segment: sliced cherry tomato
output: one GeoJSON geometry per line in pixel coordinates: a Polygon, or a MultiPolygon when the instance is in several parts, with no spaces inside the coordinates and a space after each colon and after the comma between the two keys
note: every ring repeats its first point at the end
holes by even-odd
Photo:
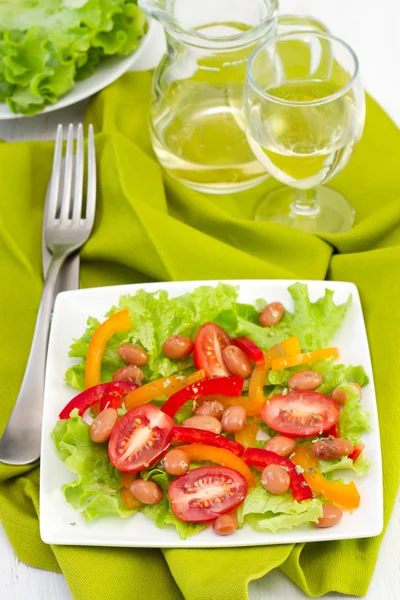
{"type": "Polygon", "coordinates": [[[121,495],[126,508],[130,509],[130,510],[138,508],[142,505],[133,495],[130,490],[130,486],[132,482],[136,479],[137,473],[121,473],[121,495]]]}
{"type": "Polygon", "coordinates": [[[126,408],[130,409],[143,404],[148,403],[157,398],[167,397],[189,385],[204,378],[205,374],[204,371],[197,371],[184,378],[177,376],[172,376],[155,380],[140,387],[131,394],[126,397],[124,401],[126,408]]]}
{"type": "Polygon", "coordinates": [[[241,474],[230,468],[219,466],[207,466],[190,470],[187,474],[174,480],[169,486],[168,494],[173,512],[180,520],[188,522],[205,522],[213,520],[219,516],[233,510],[241,504],[246,497],[248,488],[246,480],[241,474]]]}
{"type": "Polygon", "coordinates": [[[203,369],[207,377],[220,377],[229,376],[230,372],[225,365],[222,355],[222,350],[227,346],[231,344],[231,340],[225,331],[221,327],[214,323],[206,323],[200,327],[195,339],[193,355],[195,364],[197,369],[203,369]]]}
{"type": "Polygon", "coordinates": [[[361,443],[356,446],[355,447],[353,451],[349,456],[349,458],[353,460],[353,462],[356,461],[364,449],[365,447],[366,446],[362,443],[361,443]]]}
{"type": "Polygon", "coordinates": [[[275,453],[265,449],[251,448],[247,448],[243,455],[243,460],[249,465],[263,468],[272,464],[275,464],[283,467],[288,473],[290,477],[290,487],[293,496],[296,501],[300,502],[307,499],[311,499],[313,496],[312,492],[309,486],[306,482],[302,474],[297,472],[295,465],[292,461],[275,453]]]}
{"type": "Polygon", "coordinates": [[[293,437],[305,437],[319,434],[328,430],[338,422],[340,414],[339,406],[330,398],[318,392],[306,391],[293,391],[283,395],[279,394],[268,399],[265,403],[262,409],[262,418],[267,425],[279,433],[293,437]]]}
{"type": "Polygon", "coordinates": [[[211,395],[240,396],[243,388],[244,379],[236,376],[229,376],[227,377],[213,377],[204,379],[196,383],[189,385],[171,396],[162,407],[162,411],[172,417],[188,400],[196,400],[202,397],[211,395]]]}
{"type": "Polygon", "coordinates": [[[180,450],[184,451],[190,460],[199,461],[210,461],[233,469],[243,475],[247,481],[249,487],[253,487],[256,485],[254,477],[251,471],[245,462],[239,457],[228,450],[203,444],[190,444],[192,445],[179,446],[180,450]]]}
{"type": "Polygon", "coordinates": [[[244,351],[247,356],[257,365],[262,365],[265,363],[265,359],[263,351],[251,340],[244,336],[232,339],[232,343],[244,351]]]}
{"type": "Polygon", "coordinates": [[[171,433],[172,439],[183,442],[199,444],[204,444],[229,450],[238,456],[243,455],[244,448],[241,444],[222,435],[219,435],[212,432],[194,428],[184,427],[173,427],[171,433]]]}
{"type": "Polygon", "coordinates": [[[303,364],[308,364],[320,359],[325,359],[330,358],[339,359],[339,352],[337,348],[326,348],[323,349],[301,354],[286,356],[272,360],[271,365],[273,371],[277,371],[282,369],[291,367],[303,364]]]}
{"type": "Polygon", "coordinates": [[[71,400],[63,409],[59,415],[59,419],[69,419],[71,413],[74,409],[78,409],[80,416],[83,416],[87,409],[96,405],[102,402],[104,398],[113,399],[119,406],[120,400],[131,391],[138,387],[136,383],[130,382],[109,382],[94,386],[80,393],[71,400]]]}
{"type": "Polygon", "coordinates": [[[311,450],[304,445],[296,448],[292,458],[293,463],[303,468],[304,470],[303,474],[306,481],[314,492],[322,495],[327,499],[332,501],[336,505],[343,509],[351,510],[359,507],[360,501],[360,496],[356,486],[353,482],[345,484],[327,480],[316,468],[317,459],[311,450]]]}
{"type": "Polygon", "coordinates": [[[148,467],[156,461],[168,446],[171,438],[170,432],[174,424],[172,419],[153,405],[145,404],[130,410],[117,422],[112,431],[108,448],[109,457],[112,464],[122,472],[135,472],[148,467]]]}

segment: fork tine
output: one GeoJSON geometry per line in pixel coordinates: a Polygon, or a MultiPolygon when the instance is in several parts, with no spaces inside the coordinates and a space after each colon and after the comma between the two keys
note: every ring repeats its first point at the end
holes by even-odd
{"type": "Polygon", "coordinates": [[[57,128],[56,140],[54,152],[52,173],[50,191],[50,195],[47,210],[46,222],[51,225],[56,217],[59,195],[61,173],[62,155],[63,133],[63,128],[60,123],[57,128]]]}
{"type": "Polygon", "coordinates": [[[87,190],[86,213],[86,225],[91,227],[93,224],[95,216],[96,200],[96,162],[95,147],[93,126],[90,123],[88,134],[88,181],[87,190]]]}
{"type": "Polygon", "coordinates": [[[64,176],[64,180],[62,198],[61,203],[60,222],[66,222],[69,216],[71,201],[71,192],[73,172],[73,126],[71,123],[68,128],[67,144],[65,160],[64,176]]]}
{"type": "Polygon", "coordinates": [[[75,159],[75,181],[73,197],[73,208],[72,217],[73,225],[79,225],[82,211],[83,191],[84,163],[84,150],[83,127],[81,123],[78,125],[77,136],[77,147],[75,159]]]}

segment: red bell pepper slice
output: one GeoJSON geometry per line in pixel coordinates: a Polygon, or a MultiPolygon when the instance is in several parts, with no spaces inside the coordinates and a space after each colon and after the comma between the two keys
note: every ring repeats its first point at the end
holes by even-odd
{"type": "Polygon", "coordinates": [[[251,340],[245,336],[241,336],[231,340],[234,345],[235,345],[245,352],[246,355],[257,365],[262,365],[265,363],[265,359],[263,351],[251,340]]]}
{"type": "Polygon", "coordinates": [[[173,417],[180,408],[189,400],[196,400],[202,397],[212,395],[234,396],[239,397],[242,392],[244,382],[243,378],[235,376],[227,377],[213,377],[204,379],[190,385],[170,396],[161,409],[166,414],[173,417]]]}
{"type": "Polygon", "coordinates": [[[244,452],[241,458],[247,464],[251,466],[264,468],[269,465],[276,464],[284,468],[288,473],[290,477],[290,487],[294,499],[299,502],[304,500],[313,498],[313,494],[311,489],[305,480],[302,474],[297,472],[295,464],[290,460],[266,449],[251,448],[247,448],[244,452]]]}
{"type": "Polygon", "coordinates": [[[122,398],[139,387],[139,386],[136,382],[128,381],[123,381],[119,382],[109,383],[109,388],[106,389],[101,399],[100,404],[100,412],[107,408],[112,408],[117,409],[121,406],[121,402],[122,398]]]}
{"type": "Polygon", "coordinates": [[[330,429],[324,433],[324,436],[327,437],[331,436],[337,438],[341,437],[340,436],[339,424],[337,423],[330,428],[332,429],[330,429]]]}
{"type": "Polygon", "coordinates": [[[70,414],[74,409],[78,409],[80,417],[87,411],[86,410],[98,403],[101,403],[102,409],[106,407],[105,404],[109,403],[116,408],[119,404],[121,398],[137,387],[137,383],[125,381],[127,382],[109,382],[97,385],[87,389],[76,396],[63,408],[59,415],[60,419],[70,419],[70,414]]]}
{"type": "Polygon", "coordinates": [[[353,451],[348,457],[353,460],[353,462],[357,460],[360,455],[365,447],[366,446],[362,443],[361,443],[356,446],[355,447],[353,451]]]}
{"type": "Polygon", "coordinates": [[[244,451],[243,445],[222,435],[216,434],[212,432],[200,429],[185,427],[173,427],[171,433],[172,435],[172,439],[179,441],[198,444],[205,444],[209,446],[213,446],[226,449],[238,456],[242,455],[244,451]]]}

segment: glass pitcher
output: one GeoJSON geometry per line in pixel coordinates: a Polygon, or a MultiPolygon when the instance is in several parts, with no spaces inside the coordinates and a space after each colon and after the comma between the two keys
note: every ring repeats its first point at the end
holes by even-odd
{"type": "Polygon", "coordinates": [[[211,193],[226,193],[244,190],[262,182],[268,175],[251,151],[247,141],[242,113],[242,101],[246,67],[250,55],[260,43],[276,33],[278,0],[139,0],[140,7],[149,15],[162,23],[166,31],[167,51],[154,74],[150,125],[153,147],[161,165],[174,177],[196,190],[211,193]]]}

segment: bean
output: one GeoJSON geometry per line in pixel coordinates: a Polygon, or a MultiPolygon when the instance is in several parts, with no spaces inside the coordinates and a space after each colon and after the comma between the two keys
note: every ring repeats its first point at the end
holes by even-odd
{"type": "Polygon", "coordinates": [[[89,428],[89,434],[92,441],[96,443],[101,443],[107,441],[110,437],[112,430],[118,419],[118,415],[117,411],[113,408],[106,408],[98,414],[91,424],[89,428]]]}
{"type": "Polygon", "coordinates": [[[224,410],[224,406],[218,401],[204,401],[198,406],[194,412],[195,416],[202,416],[213,417],[220,420],[222,417],[224,410]]]}
{"type": "Polygon", "coordinates": [[[175,335],[168,338],[164,343],[163,348],[163,352],[167,357],[171,359],[176,360],[182,359],[188,357],[192,353],[193,349],[193,340],[189,337],[175,335]]]}
{"type": "Polygon", "coordinates": [[[182,451],[177,448],[169,451],[165,456],[163,460],[164,469],[168,474],[176,476],[184,475],[188,471],[189,467],[189,461],[187,455],[182,451]]]}
{"type": "Polygon", "coordinates": [[[270,327],[278,324],[281,320],[284,314],[284,306],[279,302],[272,302],[266,306],[262,312],[259,317],[259,322],[261,326],[266,327],[270,327]]]}
{"type": "Polygon", "coordinates": [[[279,435],[270,439],[265,446],[265,450],[266,449],[275,453],[279,455],[285,457],[289,456],[295,449],[295,441],[291,438],[284,436],[279,436],[279,435]]]}
{"type": "Polygon", "coordinates": [[[236,346],[232,345],[227,345],[222,351],[222,356],[225,364],[229,371],[234,375],[245,378],[250,376],[252,369],[252,365],[250,360],[243,350],[236,346]]]}
{"type": "Polygon", "coordinates": [[[323,504],[322,508],[323,514],[314,525],[320,528],[324,528],[331,527],[337,524],[341,519],[343,514],[341,509],[331,505],[327,504],[323,504]]]}
{"type": "Polygon", "coordinates": [[[145,350],[141,347],[135,344],[122,344],[118,350],[118,354],[123,361],[130,365],[143,366],[148,363],[148,356],[145,350]]]}
{"type": "Polygon", "coordinates": [[[193,416],[183,421],[182,425],[185,427],[189,427],[209,431],[220,435],[222,429],[221,422],[217,419],[213,417],[209,416],[193,416]]]}
{"type": "Polygon", "coordinates": [[[238,526],[237,517],[233,514],[222,514],[214,521],[213,528],[216,533],[223,536],[229,535],[235,532],[238,526]]]}
{"type": "Polygon", "coordinates": [[[320,373],[310,370],[307,370],[298,372],[291,376],[288,382],[288,385],[290,389],[304,391],[313,390],[319,386],[322,382],[322,376],[320,373]]]}
{"type": "Polygon", "coordinates": [[[261,480],[264,487],[268,492],[275,495],[279,495],[284,494],[288,490],[290,483],[290,477],[288,473],[280,466],[275,464],[271,464],[264,468],[263,472],[262,470],[261,480]]]}
{"type": "Polygon", "coordinates": [[[235,405],[227,408],[224,412],[221,420],[222,428],[228,433],[237,433],[243,430],[246,425],[247,421],[246,417],[247,417],[245,408],[239,405],[235,405]]]}
{"type": "Polygon", "coordinates": [[[112,377],[113,381],[134,381],[142,383],[144,379],[144,375],[142,370],[138,367],[133,365],[128,365],[118,369],[114,372],[112,377]]]}
{"type": "Polygon", "coordinates": [[[334,460],[342,457],[347,456],[353,452],[354,448],[352,444],[347,440],[343,438],[328,438],[319,440],[312,445],[312,450],[315,456],[321,459],[326,460],[334,460]]]}
{"type": "MultiPolygon", "coordinates": [[[[333,390],[332,395],[332,399],[334,400],[340,405],[344,406],[346,403],[348,399],[349,394],[339,386],[333,390]]],[[[361,398],[361,394],[362,392],[361,388],[358,383],[352,382],[350,382],[346,384],[352,386],[359,392],[361,398]]]]}
{"type": "Polygon", "coordinates": [[[149,505],[153,505],[158,503],[162,499],[163,495],[162,491],[158,485],[154,482],[141,479],[137,479],[130,484],[130,490],[132,494],[137,500],[143,504],[149,505]]]}

